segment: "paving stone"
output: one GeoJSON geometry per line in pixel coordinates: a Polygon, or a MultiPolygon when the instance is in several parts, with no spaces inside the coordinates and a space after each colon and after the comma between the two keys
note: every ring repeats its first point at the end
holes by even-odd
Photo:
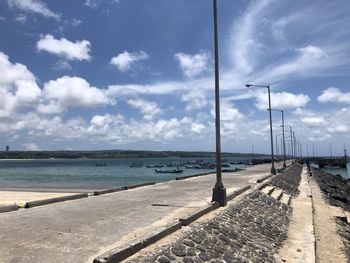
{"type": "Polygon", "coordinates": [[[183,244],[189,247],[194,247],[195,243],[194,245],[194,242],[191,241],[186,239],[186,240],[183,241],[183,244]]]}
{"type": "Polygon", "coordinates": [[[195,261],[191,258],[187,257],[186,256],[183,260],[184,263],[194,263],[195,261]]]}
{"type": "Polygon", "coordinates": [[[182,245],[175,245],[175,246],[171,248],[171,250],[175,255],[179,257],[183,257],[186,256],[186,247],[182,245]]]}

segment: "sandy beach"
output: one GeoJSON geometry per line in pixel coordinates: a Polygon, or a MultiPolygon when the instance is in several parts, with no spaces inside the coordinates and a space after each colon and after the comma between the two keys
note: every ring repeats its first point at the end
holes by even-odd
{"type": "Polygon", "coordinates": [[[20,206],[25,204],[26,202],[46,199],[60,197],[68,195],[72,195],[72,193],[66,193],[58,192],[60,193],[50,192],[43,192],[11,191],[0,191],[0,206],[16,204],[20,206]]]}

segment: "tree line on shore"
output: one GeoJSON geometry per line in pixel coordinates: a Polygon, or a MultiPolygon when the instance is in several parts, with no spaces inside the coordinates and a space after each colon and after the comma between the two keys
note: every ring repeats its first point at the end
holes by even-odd
{"type": "MultiPolygon", "coordinates": [[[[0,159],[38,159],[61,158],[67,158],[71,159],[76,158],[153,158],[176,157],[215,157],[215,152],[195,151],[142,151],[120,150],[103,150],[99,151],[4,151],[0,152],[0,159]]],[[[221,157],[250,157],[253,155],[250,153],[233,153],[223,152],[221,157]]],[[[254,154],[255,158],[256,157],[266,156],[262,154],[254,154]]]]}

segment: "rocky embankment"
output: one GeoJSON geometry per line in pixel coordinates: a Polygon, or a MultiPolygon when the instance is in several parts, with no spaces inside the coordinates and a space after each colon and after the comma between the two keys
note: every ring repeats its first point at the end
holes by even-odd
{"type": "Polygon", "coordinates": [[[350,181],[343,178],[339,175],[333,175],[322,171],[317,169],[312,169],[312,174],[315,178],[317,183],[324,194],[327,200],[331,205],[340,207],[347,211],[350,211],[350,181]]]}
{"type": "MultiPolygon", "coordinates": [[[[321,171],[317,169],[312,169],[312,175],[315,179],[318,185],[323,193],[325,198],[329,203],[330,205],[340,207],[345,211],[350,212],[350,181],[343,178],[339,175],[334,175],[321,171]]],[[[346,252],[347,257],[349,263],[350,261],[350,225],[346,218],[335,218],[338,226],[338,233],[342,238],[346,252]]]]}
{"type": "MultiPolygon", "coordinates": [[[[239,202],[228,206],[223,213],[193,229],[187,236],[179,239],[162,251],[155,251],[149,254],[130,259],[128,262],[157,262],[161,263],[174,262],[183,262],[187,263],[196,262],[275,262],[274,256],[282,245],[287,236],[289,222],[292,212],[292,208],[288,205],[278,200],[259,190],[255,191],[242,198],[239,202]]],[[[276,176],[269,184],[291,195],[296,195],[302,169],[300,165],[296,164],[284,170],[286,171],[276,176]]]]}

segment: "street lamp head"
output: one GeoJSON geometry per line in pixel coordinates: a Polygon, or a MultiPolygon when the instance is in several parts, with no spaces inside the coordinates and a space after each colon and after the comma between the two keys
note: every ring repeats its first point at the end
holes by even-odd
{"type": "Polygon", "coordinates": [[[244,85],[248,88],[254,85],[250,84],[246,84],[244,85]]]}

